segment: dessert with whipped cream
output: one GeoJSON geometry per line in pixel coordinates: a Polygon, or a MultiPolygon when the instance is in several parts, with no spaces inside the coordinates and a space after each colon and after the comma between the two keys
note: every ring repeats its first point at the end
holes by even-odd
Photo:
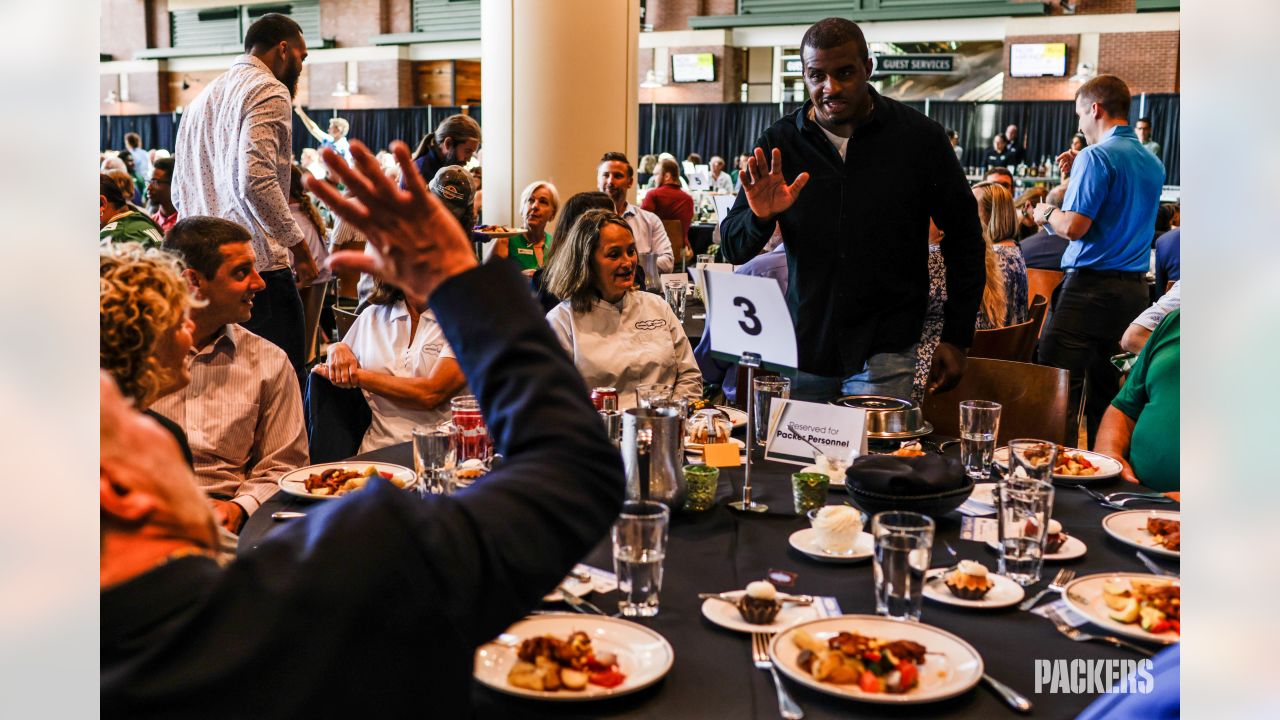
{"type": "Polygon", "coordinates": [[[745,621],[754,624],[766,625],[773,622],[781,608],[776,589],[773,584],[767,581],[756,581],[748,584],[745,592],[738,601],[738,609],[745,621]]]}
{"type": "Polygon", "coordinates": [[[862,531],[863,521],[861,512],[847,505],[824,506],[809,514],[817,545],[825,552],[838,555],[851,555],[854,551],[858,538],[862,531]]]}
{"type": "Polygon", "coordinates": [[[944,583],[954,596],[967,600],[980,600],[990,591],[994,584],[989,575],[988,569],[979,562],[968,560],[961,560],[954,569],[947,572],[944,577],[944,583]]]}
{"type": "Polygon", "coordinates": [[[1045,554],[1053,554],[1058,552],[1068,539],[1068,535],[1063,531],[1062,526],[1057,520],[1049,519],[1048,524],[1044,548],[1045,554]]]}

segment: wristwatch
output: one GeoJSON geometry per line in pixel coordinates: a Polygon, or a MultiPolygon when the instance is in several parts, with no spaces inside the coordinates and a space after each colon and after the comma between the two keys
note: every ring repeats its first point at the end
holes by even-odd
{"type": "Polygon", "coordinates": [[[1047,225],[1051,216],[1053,212],[1058,209],[1055,207],[1050,207],[1043,216],[1041,220],[1041,225],[1047,225]]]}

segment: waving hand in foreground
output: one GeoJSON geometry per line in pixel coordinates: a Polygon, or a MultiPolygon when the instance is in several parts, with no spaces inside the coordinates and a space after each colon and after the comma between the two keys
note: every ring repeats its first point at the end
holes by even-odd
{"type": "Polygon", "coordinates": [[[408,147],[401,140],[391,143],[391,150],[400,166],[405,188],[400,188],[384,174],[378,162],[362,142],[351,141],[350,151],[356,166],[348,166],[339,154],[327,147],[321,154],[327,165],[349,191],[345,197],[332,185],[308,176],[304,184],[335,213],[363,233],[377,251],[373,256],[354,251],[337,252],[329,258],[330,268],[369,273],[401,288],[411,295],[428,298],[442,282],[477,265],[467,234],[437,198],[430,193],[411,159],[408,147]]]}

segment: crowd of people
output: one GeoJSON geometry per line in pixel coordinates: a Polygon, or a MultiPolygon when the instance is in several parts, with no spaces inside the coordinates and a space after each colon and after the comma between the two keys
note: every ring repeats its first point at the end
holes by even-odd
{"type": "MultiPolygon", "coordinates": [[[[244,54],[187,107],[173,154],[143,151],[135,134],[124,152],[103,159],[100,193],[104,709],[233,708],[245,697],[207,698],[204,690],[228,682],[284,715],[310,711],[325,693],[274,693],[239,680],[308,650],[321,659],[357,639],[335,631],[301,633],[313,647],[293,647],[285,610],[324,594],[326,611],[354,619],[370,602],[342,584],[363,588],[406,626],[357,641],[410,643],[440,630],[441,652],[376,653],[409,661],[441,679],[442,707],[463,708],[471,647],[515,620],[601,537],[621,501],[621,466],[587,400],[588,387],[613,386],[627,409],[640,385],[662,382],[691,397],[730,389],[725,368],[694,347],[665,298],[642,288],[691,260],[689,175],[671,155],[639,158],[602,147],[595,190],[566,197],[548,180],[532,181],[519,196],[521,234],[494,240],[486,263],[477,258],[482,128],[467,114],[448,117],[411,152],[402,142],[374,155],[335,117],[326,132],[297,110],[320,148],[294,160],[290,135],[293,94],[308,48],[296,23],[269,13],[248,28],[244,54]],[[272,536],[306,558],[335,550],[343,559],[310,563],[288,553],[243,553],[228,571],[218,567],[246,521],[275,492],[280,475],[308,464],[326,435],[307,425],[307,402],[319,388],[358,391],[373,418],[359,436],[359,453],[408,441],[414,428],[445,420],[451,399],[474,393],[506,462],[470,491],[425,502],[376,488],[318,514],[313,531],[272,536]],[[339,339],[323,317],[333,273],[346,271],[364,280],[355,321],[339,339]],[[365,562],[370,556],[416,556],[416,565],[365,562]],[[636,185],[651,186],[639,207],[628,199],[636,185]],[[536,556],[520,537],[548,537],[536,556]],[[201,613],[199,603],[218,594],[220,607],[201,613]],[[139,411],[155,420],[166,434],[138,419],[139,411]]],[[[721,157],[710,158],[707,190],[737,194],[720,227],[720,258],[780,282],[795,324],[800,358],[791,397],[819,402],[854,393],[921,399],[959,382],[975,332],[1029,322],[1028,268],[1065,271],[1039,344],[1038,362],[1069,370],[1073,402],[1085,410],[1088,444],[1122,461],[1127,479],[1176,492],[1180,269],[1176,211],[1160,209],[1163,167],[1145,129],[1128,127],[1129,91],[1121,79],[1104,74],[1080,86],[1075,104],[1085,145],[1057,156],[1064,184],[1016,193],[1012,167],[1024,159],[1015,125],[996,137],[985,180],[969,186],[952,132],[870,87],[867,43],[854,22],[828,18],[808,28],[802,44],[810,102],[772,125],[730,171],[721,157]],[[1122,346],[1138,355],[1123,389],[1111,358],[1122,346]],[[1157,281],[1154,305],[1146,277],[1154,263],[1157,281]]],[[[387,707],[418,697],[371,662],[344,680],[388,689],[387,707]]]]}

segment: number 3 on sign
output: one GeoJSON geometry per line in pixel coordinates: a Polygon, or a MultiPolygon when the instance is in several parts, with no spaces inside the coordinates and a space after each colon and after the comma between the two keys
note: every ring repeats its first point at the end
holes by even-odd
{"type": "Polygon", "coordinates": [[[779,284],[771,279],[714,271],[706,272],[706,280],[711,338],[711,349],[716,353],[737,358],[746,353],[758,354],[765,364],[790,368],[797,367],[797,353],[793,323],[779,284]]]}

